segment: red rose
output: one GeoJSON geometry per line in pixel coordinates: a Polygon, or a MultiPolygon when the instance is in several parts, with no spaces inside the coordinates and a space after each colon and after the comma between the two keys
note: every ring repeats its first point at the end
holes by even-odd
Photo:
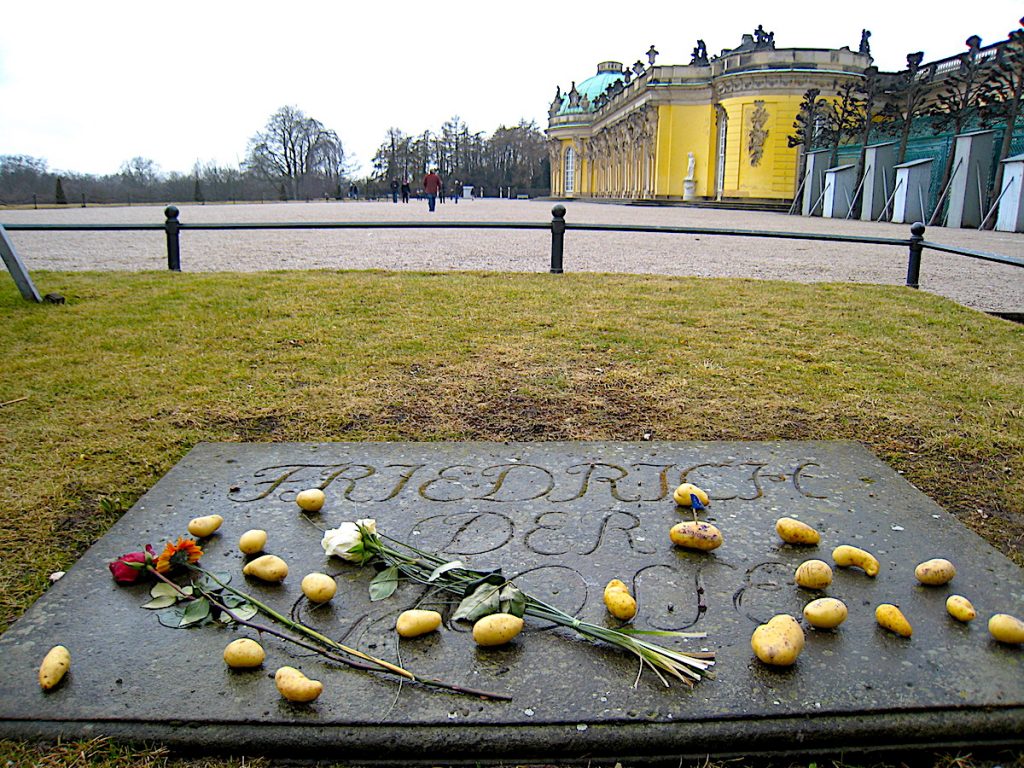
{"type": "Polygon", "coordinates": [[[121,585],[130,585],[135,583],[145,574],[145,566],[152,563],[155,552],[150,544],[146,546],[144,551],[129,553],[121,556],[108,564],[111,573],[116,582],[121,585]]]}

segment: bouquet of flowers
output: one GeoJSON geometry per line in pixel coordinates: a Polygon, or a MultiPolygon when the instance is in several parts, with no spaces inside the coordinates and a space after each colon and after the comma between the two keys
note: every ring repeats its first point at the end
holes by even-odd
{"type": "Polygon", "coordinates": [[[473,622],[492,614],[510,614],[520,618],[527,616],[561,625],[590,640],[605,642],[634,654],[640,661],[637,682],[645,668],[650,669],[668,686],[666,674],[691,686],[707,674],[714,661],[714,652],[683,652],[660,645],[646,638],[651,636],[681,638],[704,638],[706,634],[668,631],[645,631],[630,627],[610,628],[583,621],[525,592],[499,572],[474,570],[459,560],[450,560],[421,550],[378,532],[375,519],[362,519],[325,531],[321,544],[325,553],[361,565],[372,563],[382,568],[370,583],[370,600],[382,600],[394,593],[401,579],[407,579],[455,596],[460,600],[451,619],[473,622]]]}

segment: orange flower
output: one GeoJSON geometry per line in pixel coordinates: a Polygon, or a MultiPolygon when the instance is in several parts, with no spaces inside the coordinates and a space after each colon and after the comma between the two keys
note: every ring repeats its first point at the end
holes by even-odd
{"type": "Polygon", "coordinates": [[[167,573],[176,565],[192,564],[198,562],[204,552],[194,541],[180,536],[176,544],[167,543],[164,550],[158,557],[156,561],[156,569],[158,573],[167,573]]]}

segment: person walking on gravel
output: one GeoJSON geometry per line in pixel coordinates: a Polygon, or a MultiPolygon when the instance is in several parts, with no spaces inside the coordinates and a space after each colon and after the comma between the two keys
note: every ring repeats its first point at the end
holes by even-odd
{"type": "Polygon", "coordinates": [[[441,180],[436,171],[436,169],[432,169],[423,179],[423,185],[424,191],[427,196],[429,212],[435,212],[435,207],[436,199],[442,185],[441,180]]]}

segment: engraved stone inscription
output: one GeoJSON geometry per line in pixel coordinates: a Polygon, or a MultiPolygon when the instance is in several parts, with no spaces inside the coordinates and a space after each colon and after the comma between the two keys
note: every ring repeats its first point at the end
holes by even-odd
{"type": "Polygon", "coordinates": [[[559,749],[576,760],[593,754],[671,756],[718,751],[754,753],[792,746],[792,723],[799,722],[802,741],[824,750],[862,743],[902,745],[908,732],[930,746],[1024,731],[1024,655],[987,638],[983,618],[1024,605],[1024,580],[1019,569],[857,443],[785,442],[745,443],[455,443],[209,444],[199,445],[134,506],[45,596],[0,637],[0,737],[115,735],[194,747],[198,713],[217,711],[216,727],[203,731],[210,742],[226,749],[239,742],[323,756],[329,749],[358,761],[383,754],[444,764],[520,741],[529,760],[559,749]],[[620,578],[637,600],[638,612],[628,626],[642,632],[706,632],[705,639],[653,638],[689,651],[715,650],[715,676],[688,690],[638,673],[637,658],[532,617],[512,644],[488,650],[474,645],[468,623],[452,620],[458,597],[404,579],[387,599],[372,601],[367,587],[377,571],[323,555],[321,532],[358,518],[374,518],[381,533],[426,552],[501,576],[579,620],[619,628],[601,599],[607,581],[620,578]],[[142,606],[149,598],[146,586],[119,587],[107,576],[110,559],[184,535],[189,519],[209,513],[225,518],[220,530],[203,541],[204,562],[259,599],[332,638],[405,665],[422,676],[509,695],[511,702],[480,701],[327,664],[266,637],[267,662],[252,673],[227,671],[221,659],[225,643],[247,632],[229,627],[165,628],[142,606]],[[850,616],[838,631],[806,631],[805,650],[792,668],[771,670],[753,658],[749,640],[755,627],[779,612],[801,617],[804,605],[823,594],[844,600],[850,616]],[[877,578],[839,567],[824,594],[796,586],[794,571],[807,558],[826,560],[839,543],[869,549],[881,564],[877,578]],[[268,531],[267,553],[285,558],[291,571],[281,584],[264,584],[243,576],[237,537],[252,527],[268,531]],[[273,670],[287,663],[324,682],[324,694],[310,707],[284,703],[274,687],[273,670]],[[67,684],[42,696],[35,678],[41,650],[59,643],[69,647],[75,660],[67,684]],[[711,553],[681,549],[667,535],[673,525],[696,518],[718,526],[725,542],[711,553]],[[393,628],[398,614],[413,607],[440,611],[442,630],[420,638],[399,639],[393,628]],[[913,564],[939,555],[955,560],[957,575],[951,586],[923,587],[913,577],[913,564]],[[815,526],[823,538],[818,547],[787,545],[775,534],[774,521],[785,514],[815,526]],[[872,610],[880,602],[898,603],[915,627],[909,642],[878,628],[872,610]],[[316,607],[301,595],[302,576],[326,572],[339,583],[336,597],[316,607]],[[963,626],[946,615],[945,599],[954,590],[974,600],[980,620],[963,626]],[[675,505],[671,493],[684,481],[707,490],[711,504],[699,512],[675,505]],[[294,499],[307,488],[322,488],[327,501],[318,513],[302,512],[294,499]]]}

